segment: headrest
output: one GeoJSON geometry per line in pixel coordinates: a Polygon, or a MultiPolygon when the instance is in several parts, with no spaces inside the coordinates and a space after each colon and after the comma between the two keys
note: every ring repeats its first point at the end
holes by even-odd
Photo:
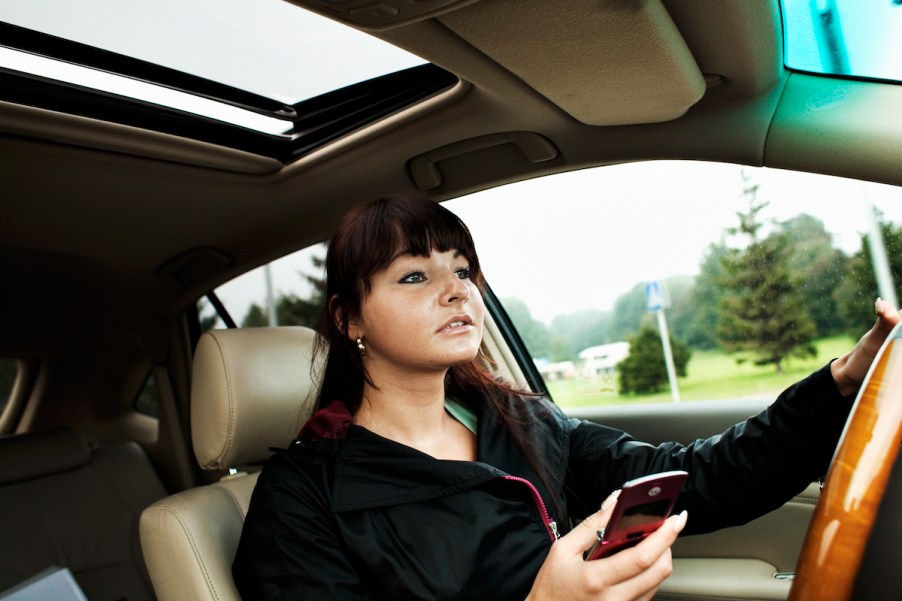
{"type": "Polygon", "coordinates": [[[91,453],[87,444],[73,431],[66,427],[46,431],[0,437],[0,485],[33,479],[79,468],[87,464],[91,458],[91,453]]]}
{"type": "Polygon", "coordinates": [[[311,416],[319,390],[321,369],[313,365],[313,353],[316,337],[315,331],[305,327],[287,326],[267,328],[250,328],[206,331],[200,339],[194,357],[191,398],[191,417],[193,444],[197,460],[203,469],[214,470],[259,462],[269,457],[271,447],[287,447],[296,436],[300,427],[311,416]]]}

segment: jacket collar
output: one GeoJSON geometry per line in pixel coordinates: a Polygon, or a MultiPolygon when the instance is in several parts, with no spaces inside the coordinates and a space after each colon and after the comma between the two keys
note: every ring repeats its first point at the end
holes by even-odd
{"type": "Polygon", "coordinates": [[[346,438],[348,429],[352,422],[352,416],[345,404],[335,399],[324,408],[317,411],[299,432],[298,437],[303,443],[313,443],[322,439],[329,439],[338,440],[346,438]]]}
{"type": "Polygon", "coordinates": [[[423,501],[445,496],[478,486],[493,479],[510,475],[528,479],[539,487],[539,478],[516,450],[499,419],[491,411],[477,411],[477,462],[439,460],[410,447],[385,438],[352,423],[352,416],[342,402],[334,401],[315,414],[301,430],[299,437],[303,447],[318,455],[334,456],[335,473],[331,501],[333,511],[345,511],[423,501]]]}
{"type": "Polygon", "coordinates": [[[505,474],[500,470],[482,462],[440,460],[407,446],[382,437],[362,427],[350,425],[347,435],[336,456],[336,471],[332,500],[333,510],[340,511],[418,502],[445,496],[474,487],[505,474]]]}

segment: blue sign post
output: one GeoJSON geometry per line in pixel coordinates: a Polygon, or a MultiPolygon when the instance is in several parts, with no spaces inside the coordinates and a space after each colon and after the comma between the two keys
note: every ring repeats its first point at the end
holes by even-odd
{"type": "Polygon", "coordinates": [[[645,286],[647,310],[650,312],[656,312],[662,310],[664,307],[664,298],[660,284],[657,280],[646,283],[646,288],[645,286]]]}
{"type": "Polygon", "coordinates": [[[669,333],[664,310],[666,302],[662,287],[659,281],[655,280],[646,283],[646,300],[647,310],[656,314],[660,333],[669,383],[671,389],[673,402],[680,402],[680,397],[676,374],[669,337],[669,333]]]}

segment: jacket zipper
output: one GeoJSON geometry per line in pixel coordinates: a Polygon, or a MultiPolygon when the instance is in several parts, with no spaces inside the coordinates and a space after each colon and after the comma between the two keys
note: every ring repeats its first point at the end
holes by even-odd
{"type": "Polygon", "coordinates": [[[530,481],[523,478],[507,475],[502,477],[507,480],[521,483],[527,486],[530,491],[542,518],[544,524],[551,540],[553,542],[559,539],[559,534],[556,522],[551,517],[548,511],[545,503],[536,487],[530,481]]]}

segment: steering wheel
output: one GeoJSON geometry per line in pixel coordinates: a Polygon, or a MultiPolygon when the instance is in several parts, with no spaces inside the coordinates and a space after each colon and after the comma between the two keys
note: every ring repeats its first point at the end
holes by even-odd
{"type": "Polygon", "coordinates": [[[850,597],[871,530],[902,440],[902,323],[889,334],[874,361],[862,385],[838,445],[804,543],[788,601],[813,601],[826,599],[847,601],[850,597]]]}

